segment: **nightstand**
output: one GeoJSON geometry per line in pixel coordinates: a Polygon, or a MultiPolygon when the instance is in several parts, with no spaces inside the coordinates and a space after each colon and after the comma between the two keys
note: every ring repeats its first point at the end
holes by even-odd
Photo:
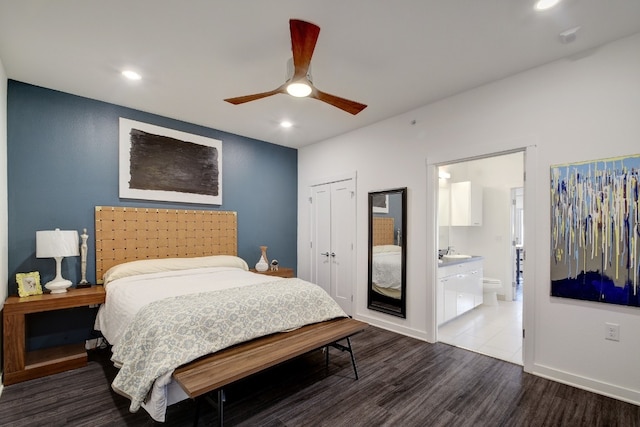
{"type": "Polygon", "coordinates": [[[84,342],[26,352],[25,318],[27,314],[66,309],[104,303],[105,299],[104,286],[92,286],[86,289],[69,288],[67,293],[34,295],[26,297],[11,296],[7,298],[3,309],[4,385],[8,385],[61,372],[87,365],[87,355],[84,342]]]}
{"type": "Polygon", "coordinates": [[[254,269],[250,269],[250,271],[255,273],[278,277],[285,278],[293,278],[294,276],[293,268],[281,267],[276,271],[274,271],[268,270],[263,272],[259,272],[254,269]]]}

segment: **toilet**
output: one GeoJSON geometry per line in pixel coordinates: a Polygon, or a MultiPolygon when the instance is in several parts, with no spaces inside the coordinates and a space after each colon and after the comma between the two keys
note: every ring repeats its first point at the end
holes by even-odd
{"type": "Polygon", "coordinates": [[[497,293],[502,290],[501,280],[487,277],[483,277],[483,304],[489,306],[498,306],[497,293]]]}

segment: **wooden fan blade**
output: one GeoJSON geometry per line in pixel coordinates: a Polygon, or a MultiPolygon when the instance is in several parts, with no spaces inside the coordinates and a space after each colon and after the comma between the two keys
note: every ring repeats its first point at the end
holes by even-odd
{"type": "Polygon", "coordinates": [[[294,66],[294,74],[291,80],[296,80],[303,77],[306,77],[318,37],[321,28],[316,25],[305,21],[294,19],[290,19],[290,26],[292,51],[294,66]]]}
{"type": "Polygon", "coordinates": [[[223,100],[230,103],[236,105],[256,100],[271,96],[276,94],[285,92],[285,85],[271,91],[255,94],[225,99],[223,100]]]}
{"type": "Polygon", "coordinates": [[[309,96],[310,97],[322,101],[347,112],[353,115],[357,114],[367,107],[367,105],[363,104],[323,92],[315,88],[309,96]]]}

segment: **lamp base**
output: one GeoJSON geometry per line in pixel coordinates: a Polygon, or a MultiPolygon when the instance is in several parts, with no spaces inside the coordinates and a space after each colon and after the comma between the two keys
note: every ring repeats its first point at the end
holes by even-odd
{"type": "Polygon", "coordinates": [[[71,287],[72,283],[70,280],[66,280],[64,279],[62,280],[53,280],[45,284],[45,288],[46,288],[51,291],[52,294],[59,293],[63,293],[67,292],[67,288],[71,287]]]}

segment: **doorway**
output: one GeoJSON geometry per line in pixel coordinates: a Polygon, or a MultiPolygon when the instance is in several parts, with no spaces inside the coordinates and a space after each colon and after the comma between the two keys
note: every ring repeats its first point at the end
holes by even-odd
{"type": "MultiPolygon", "coordinates": [[[[438,199],[438,255],[452,252],[461,256],[466,254],[482,258],[481,269],[476,273],[482,276],[485,290],[480,303],[477,299],[474,307],[445,322],[438,324],[438,341],[522,365],[523,361],[522,347],[523,293],[524,280],[520,283],[519,294],[516,279],[517,268],[516,263],[524,237],[522,201],[524,197],[524,150],[438,165],[439,184],[438,199]],[[474,197],[481,199],[480,212],[469,213],[481,218],[463,225],[458,221],[452,221],[454,214],[453,209],[459,209],[459,205],[452,204],[453,192],[461,182],[470,183],[476,193],[474,197]],[[518,209],[512,204],[517,193],[521,202],[518,209]],[[516,246],[516,235],[520,244],[516,246]],[[497,292],[486,292],[495,288],[497,292]]],[[[436,301],[444,301],[443,296],[436,294],[436,301]]],[[[439,261],[438,271],[445,271],[439,261]]]]}

